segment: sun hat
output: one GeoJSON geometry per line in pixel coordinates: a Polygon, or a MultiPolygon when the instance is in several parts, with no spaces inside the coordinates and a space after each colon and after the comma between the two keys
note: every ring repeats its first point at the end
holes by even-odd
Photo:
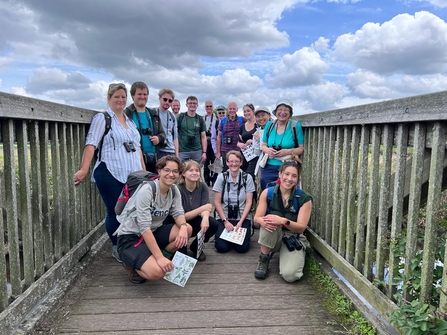
{"type": "Polygon", "coordinates": [[[293,102],[290,100],[286,98],[282,98],[277,101],[276,104],[275,110],[272,112],[274,116],[276,116],[276,112],[277,108],[281,105],[285,105],[290,108],[291,114],[292,116],[293,114],[293,102]]]}
{"type": "Polygon", "coordinates": [[[255,116],[260,112],[265,112],[269,114],[270,114],[270,111],[268,107],[258,107],[255,111],[255,116]]]}

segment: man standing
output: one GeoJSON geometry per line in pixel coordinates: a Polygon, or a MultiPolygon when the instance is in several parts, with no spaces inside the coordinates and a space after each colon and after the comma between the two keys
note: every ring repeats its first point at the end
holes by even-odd
{"type": "Polygon", "coordinates": [[[228,105],[228,116],[222,119],[219,125],[216,146],[217,144],[217,150],[215,156],[217,158],[222,157],[223,165],[223,169],[225,172],[228,168],[226,162],[226,153],[232,150],[240,151],[237,145],[239,137],[240,126],[245,122],[242,117],[237,115],[238,108],[236,102],[230,102],[228,105]]]}
{"type": "Polygon", "coordinates": [[[180,139],[179,153],[179,157],[183,163],[190,158],[200,164],[205,162],[206,158],[207,144],[206,131],[206,127],[202,117],[197,114],[196,110],[198,106],[198,99],[194,96],[189,96],[186,101],[187,107],[187,113],[180,113],[177,118],[178,126],[178,135],[180,139]]]}
{"type": "Polygon", "coordinates": [[[178,99],[174,99],[171,106],[172,111],[176,117],[179,114],[180,110],[180,101],[178,99]]]}
{"type": "Polygon", "coordinates": [[[160,147],[165,144],[166,135],[163,127],[160,121],[159,114],[156,110],[146,107],[148,99],[149,91],[148,86],[143,82],[138,81],[133,83],[131,87],[130,92],[133,102],[133,103],[124,109],[125,114],[134,121],[140,134],[140,141],[146,168],[146,170],[156,173],[155,165],[160,147]]]}
{"type": "Polygon", "coordinates": [[[159,158],[169,155],[174,155],[179,157],[178,140],[178,135],[176,119],[174,115],[169,110],[173,101],[175,96],[172,90],[167,88],[163,88],[158,92],[159,100],[159,106],[157,109],[159,113],[160,119],[166,134],[165,146],[159,150],[159,158]]]}
{"type": "Polygon", "coordinates": [[[206,115],[205,116],[206,133],[207,141],[207,148],[206,159],[204,165],[204,179],[206,184],[210,186],[212,182],[215,178],[214,177],[214,172],[209,170],[208,165],[214,162],[215,157],[213,148],[211,144],[211,131],[213,127],[215,127],[217,122],[219,122],[218,117],[213,112],[213,103],[210,101],[206,101],[205,104],[206,115]]]}

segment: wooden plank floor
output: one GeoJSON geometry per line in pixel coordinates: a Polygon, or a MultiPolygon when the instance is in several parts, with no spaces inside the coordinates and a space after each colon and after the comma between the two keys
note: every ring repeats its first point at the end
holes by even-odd
{"type": "Polygon", "coordinates": [[[206,244],[205,249],[207,260],[203,262],[198,262],[184,289],[164,280],[136,285],[129,282],[126,271],[110,255],[108,242],[82,278],[72,289],[51,318],[50,324],[43,323],[39,328],[46,333],[59,334],[320,334],[340,334],[344,332],[322,305],[321,297],[315,292],[308,275],[298,282],[291,284],[287,283],[280,278],[278,272],[278,256],[272,258],[268,279],[261,281],[255,279],[253,273],[256,266],[259,252],[257,233],[252,238],[252,245],[248,254],[218,254],[215,250],[212,242],[206,244]]]}

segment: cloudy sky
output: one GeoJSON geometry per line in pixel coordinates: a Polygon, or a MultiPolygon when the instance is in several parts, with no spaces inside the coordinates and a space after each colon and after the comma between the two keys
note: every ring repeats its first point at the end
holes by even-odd
{"type": "Polygon", "coordinates": [[[158,106],[157,91],[164,86],[173,89],[184,110],[186,97],[193,94],[199,98],[199,113],[204,113],[204,100],[212,100],[215,106],[235,100],[241,108],[245,102],[272,107],[279,97],[288,97],[294,101],[294,114],[303,114],[438,91],[447,89],[447,0],[166,0],[162,1],[148,0],[86,0],[82,1],[64,0],[0,0],[0,91],[93,109],[106,108],[106,91],[109,83],[142,81],[146,82],[150,88],[149,106],[158,106]]]}

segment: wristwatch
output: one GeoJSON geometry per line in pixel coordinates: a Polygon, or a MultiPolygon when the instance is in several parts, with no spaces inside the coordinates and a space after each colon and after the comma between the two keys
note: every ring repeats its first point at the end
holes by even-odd
{"type": "Polygon", "coordinates": [[[290,224],[290,220],[287,220],[285,223],[285,225],[289,226],[290,224]]]}

